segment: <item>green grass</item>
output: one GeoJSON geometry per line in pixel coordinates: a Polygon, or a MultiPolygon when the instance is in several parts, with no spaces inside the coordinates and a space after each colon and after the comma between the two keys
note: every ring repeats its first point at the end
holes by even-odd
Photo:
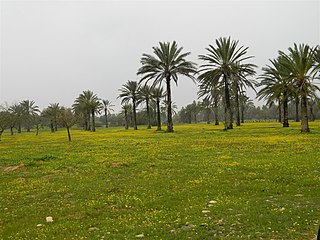
{"type": "Polygon", "coordinates": [[[320,122],[311,123],[311,134],[299,134],[299,123],[290,123],[292,127],[284,129],[277,123],[247,123],[230,131],[223,131],[222,127],[204,124],[175,126],[175,133],[156,132],[155,129],[148,130],[142,127],[137,131],[130,130],[126,131],[120,128],[98,129],[96,133],[75,130],[71,132],[73,141],[68,143],[65,129],[53,134],[49,132],[40,132],[40,136],[35,136],[34,132],[14,136],[4,133],[0,146],[0,166],[11,166],[23,163],[25,166],[13,171],[0,170],[0,239],[136,239],[138,234],[143,234],[145,239],[310,239],[315,236],[320,220],[320,122]],[[46,216],[52,216],[54,220],[51,224],[46,222],[46,216]],[[211,200],[217,201],[208,206],[211,200]]]}

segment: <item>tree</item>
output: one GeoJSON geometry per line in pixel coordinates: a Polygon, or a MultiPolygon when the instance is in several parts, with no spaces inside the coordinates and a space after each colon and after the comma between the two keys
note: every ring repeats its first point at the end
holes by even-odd
{"type": "Polygon", "coordinates": [[[91,124],[91,131],[95,132],[95,114],[97,113],[99,114],[102,108],[102,104],[96,94],[89,90],[85,90],[87,91],[83,91],[75,101],[73,105],[73,109],[76,113],[80,114],[81,112],[84,117],[84,122],[85,130],[90,130],[90,117],[92,121],[91,124]]]}
{"type": "Polygon", "coordinates": [[[20,105],[22,109],[22,113],[23,119],[26,125],[27,131],[27,132],[31,132],[30,131],[31,126],[35,119],[35,117],[40,111],[38,106],[36,106],[34,101],[32,100],[22,100],[24,101],[20,102],[20,105]]]}
{"type": "Polygon", "coordinates": [[[166,85],[166,101],[168,102],[167,107],[167,132],[173,132],[172,107],[171,84],[172,79],[177,85],[179,75],[183,75],[194,80],[194,76],[192,75],[196,73],[196,64],[190,61],[187,61],[186,58],[191,52],[182,53],[183,47],[178,48],[177,44],[174,40],[173,43],[165,42],[160,42],[158,47],[153,47],[154,56],[147,54],[143,54],[141,61],[142,67],[138,71],[137,75],[144,75],[140,81],[140,82],[153,80],[153,86],[160,86],[164,82],[166,85]]]}
{"type": "Polygon", "coordinates": [[[136,111],[138,96],[139,88],[140,88],[137,82],[135,81],[130,81],[130,80],[125,84],[121,86],[123,87],[118,90],[121,92],[119,96],[121,99],[122,97],[121,104],[127,104],[131,101],[130,100],[132,101],[133,113],[134,130],[138,130],[137,125],[136,111]]]}
{"type": "Polygon", "coordinates": [[[127,130],[129,127],[129,118],[128,114],[132,109],[132,105],[130,104],[124,104],[122,107],[122,111],[123,109],[122,113],[124,114],[125,120],[125,129],[127,130]]]}
{"type": "Polygon", "coordinates": [[[286,76],[288,75],[287,69],[282,66],[282,61],[283,61],[282,57],[278,57],[278,58],[274,60],[270,60],[271,64],[266,66],[267,67],[262,68],[263,74],[259,78],[263,80],[258,85],[263,87],[258,93],[259,99],[267,99],[268,103],[272,103],[273,101],[278,100],[279,102],[279,107],[280,109],[282,104],[283,108],[283,127],[289,127],[288,116],[288,105],[289,97],[294,95],[294,87],[291,81],[288,80],[286,76]]]}
{"type": "Polygon", "coordinates": [[[45,118],[49,119],[50,123],[51,132],[57,131],[58,129],[58,116],[61,110],[62,110],[58,103],[51,103],[47,108],[43,110],[42,114],[45,118]]]}
{"type": "Polygon", "coordinates": [[[145,101],[146,105],[147,116],[148,124],[148,129],[151,129],[151,122],[150,109],[149,104],[152,97],[152,92],[153,88],[147,85],[146,85],[139,87],[138,98],[138,104],[142,102],[143,101],[145,101]]]}
{"type": "Polygon", "coordinates": [[[157,131],[160,131],[161,129],[161,113],[160,102],[161,100],[164,96],[165,95],[162,87],[154,87],[156,88],[152,88],[151,94],[153,101],[154,99],[156,103],[157,125],[157,131]]]}
{"type": "Polygon", "coordinates": [[[313,74],[315,64],[314,60],[316,48],[312,48],[307,45],[303,44],[298,45],[294,44],[293,48],[291,47],[288,48],[289,54],[279,51],[279,55],[281,56],[281,64],[285,70],[284,74],[287,80],[293,83],[299,91],[301,108],[301,132],[306,133],[310,131],[308,121],[308,96],[313,92],[320,89],[312,83],[313,79],[312,72],[313,74]]]}
{"type": "Polygon", "coordinates": [[[23,109],[21,105],[19,104],[12,104],[8,109],[8,110],[12,116],[11,127],[10,125],[11,131],[12,136],[13,134],[13,128],[16,127],[18,131],[18,133],[21,133],[21,127],[23,120],[23,109]]]}
{"type": "Polygon", "coordinates": [[[102,101],[104,107],[105,121],[105,125],[107,129],[108,127],[108,115],[112,113],[111,112],[115,111],[111,108],[115,106],[111,103],[112,102],[106,99],[105,99],[103,100],[102,101]]]}
{"type": "Polygon", "coordinates": [[[215,85],[219,86],[220,89],[223,89],[224,93],[225,117],[225,129],[233,129],[232,118],[231,94],[230,88],[232,81],[235,76],[239,77],[241,75],[239,66],[241,66],[242,62],[253,57],[251,56],[246,56],[248,47],[238,47],[238,41],[231,41],[230,37],[228,38],[220,38],[215,41],[216,46],[210,45],[206,49],[208,53],[205,55],[199,55],[199,59],[204,61],[206,63],[200,66],[200,79],[205,79],[216,82],[215,85]]]}
{"type": "Polygon", "coordinates": [[[58,115],[58,119],[65,128],[66,126],[68,136],[68,140],[71,141],[71,139],[70,128],[74,125],[75,125],[78,120],[77,116],[72,112],[72,109],[68,108],[62,108],[58,115]]]}
{"type": "Polygon", "coordinates": [[[0,110],[0,140],[1,142],[1,137],[5,129],[6,130],[10,125],[11,117],[9,112],[5,110],[0,110]]]}

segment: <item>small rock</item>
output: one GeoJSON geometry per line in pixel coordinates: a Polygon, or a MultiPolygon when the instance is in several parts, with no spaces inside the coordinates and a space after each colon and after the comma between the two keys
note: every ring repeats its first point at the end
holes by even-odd
{"type": "Polygon", "coordinates": [[[37,227],[42,227],[42,224],[37,224],[37,227]]]}
{"type": "Polygon", "coordinates": [[[49,216],[47,217],[46,218],[46,222],[53,222],[53,217],[49,216]]]}
{"type": "Polygon", "coordinates": [[[144,236],[144,234],[139,234],[134,237],[138,238],[143,238],[144,236]]]}
{"type": "Polygon", "coordinates": [[[88,229],[90,230],[88,231],[95,231],[100,229],[96,227],[92,227],[88,229]]]}
{"type": "Polygon", "coordinates": [[[210,210],[202,210],[202,213],[210,213],[210,210]]]}
{"type": "Polygon", "coordinates": [[[208,202],[210,203],[208,204],[216,204],[217,202],[218,201],[212,200],[208,202]]]}

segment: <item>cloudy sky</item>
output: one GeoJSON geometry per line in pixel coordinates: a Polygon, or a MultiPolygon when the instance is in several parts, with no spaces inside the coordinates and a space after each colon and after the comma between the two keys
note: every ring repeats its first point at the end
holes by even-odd
{"type": "MultiPolygon", "coordinates": [[[[2,0],[0,4],[0,34],[1,39],[0,58],[0,104],[10,104],[27,99],[34,100],[42,109],[50,103],[58,102],[65,106],[71,106],[75,98],[84,90],[90,89],[101,98],[111,100],[116,106],[116,110],[120,110],[119,89],[127,80],[139,80],[136,73],[140,65],[140,59],[143,53],[152,53],[152,46],[157,46],[160,41],[177,41],[178,45],[191,52],[190,60],[200,64],[196,56],[206,53],[205,49],[209,44],[213,44],[216,38],[227,36],[239,41],[239,45],[249,46],[249,54],[256,57],[251,61],[260,68],[268,63],[268,59],[277,57],[277,50],[284,50],[296,43],[306,43],[313,46],[320,43],[320,0],[274,1],[260,0],[250,1],[234,0],[214,1],[156,1],[152,0],[146,1],[65,1],[61,0],[51,1],[30,1],[2,0]]],[[[173,86],[173,100],[180,107],[190,103],[196,98],[197,87],[190,79],[180,78],[178,87],[173,86]]],[[[250,92],[250,96],[254,99],[254,93],[250,92]]]]}

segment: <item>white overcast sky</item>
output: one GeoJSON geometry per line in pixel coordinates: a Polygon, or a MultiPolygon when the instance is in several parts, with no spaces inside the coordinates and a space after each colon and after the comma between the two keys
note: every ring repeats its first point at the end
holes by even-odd
{"type": "MultiPolygon", "coordinates": [[[[58,102],[65,106],[71,106],[75,98],[84,90],[90,89],[101,98],[111,100],[116,106],[116,110],[120,110],[119,89],[127,80],[139,80],[136,73],[140,65],[140,59],[143,53],[152,53],[152,47],[163,41],[177,41],[178,45],[191,52],[190,60],[200,64],[196,56],[206,53],[205,48],[214,43],[216,38],[228,36],[239,41],[239,45],[249,46],[249,54],[256,57],[251,61],[260,68],[268,63],[268,59],[276,57],[278,49],[284,51],[295,43],[304,43],[314,46],[320,43],[320,0],[300,0],[294,1],[284,0],[267,1],[260,0],[244,1],[240,0],[234,1],[153,1],[57,1],[30,1],[2,0],[0,6],[0,34],[1,39],[0,58],[0,104],[11,104],[27,99],[34,100],[41,109],[52,103],[58,102]]],[[[173,86],[173,100],[180,108],[196,99],[197,86],[189,79],[180,78],[178,87],[173,86]]],[[[250,91],[250,96],[254,98],[254,94],[250,91]]]]}

